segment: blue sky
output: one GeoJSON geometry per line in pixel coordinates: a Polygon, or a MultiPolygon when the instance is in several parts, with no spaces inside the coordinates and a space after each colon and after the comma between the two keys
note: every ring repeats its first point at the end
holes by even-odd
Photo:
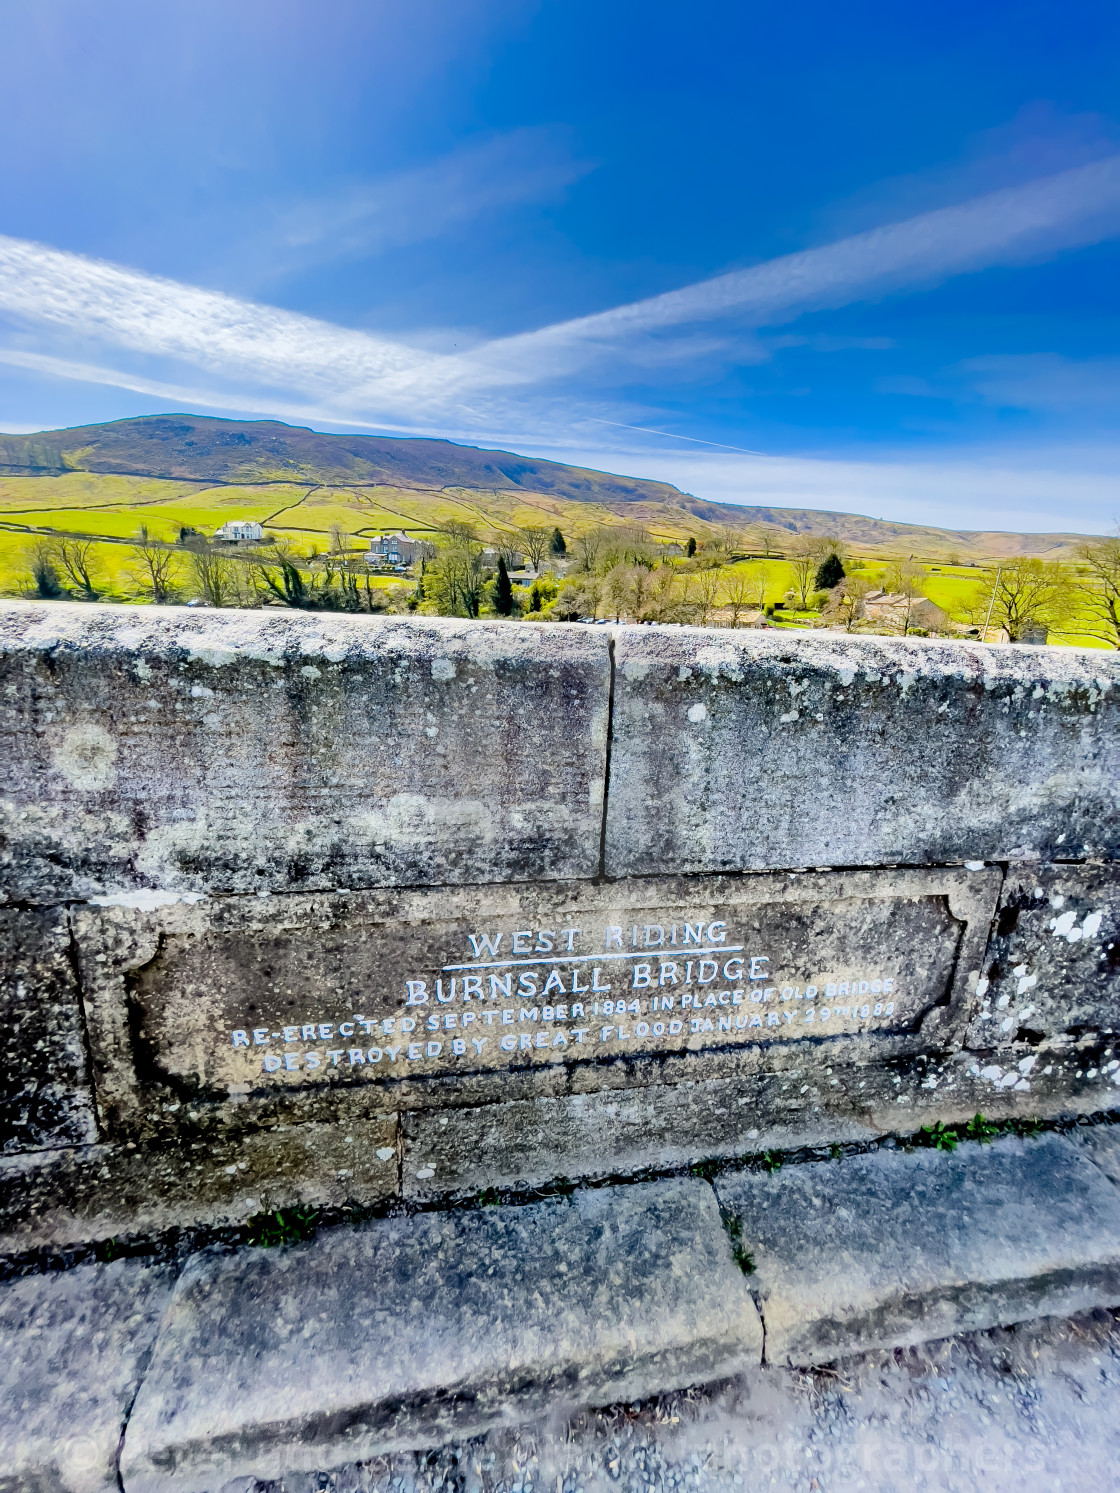
{"type": "Polygon", "coordinates": [[[446,436],[670,481],[711,499],[833,508],[956,527],[1111,530],[1120,512],[1120,8],[1093,0],[740,4],[567,0],[382,3],[378,0],[0,0],[0,430],[37,430],[176,408],[345,429],[446,436]]]}

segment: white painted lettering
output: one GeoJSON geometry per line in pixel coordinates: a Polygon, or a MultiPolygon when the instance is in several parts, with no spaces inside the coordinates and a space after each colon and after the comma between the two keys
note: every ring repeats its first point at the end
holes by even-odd
{"type": "Polygon", "coordinates": [[[490,935],[481,933],[477,935],[468,935],[476,959],[481,959],[485,954],[494,959],[498,957],[503,934],[490,935]]]}

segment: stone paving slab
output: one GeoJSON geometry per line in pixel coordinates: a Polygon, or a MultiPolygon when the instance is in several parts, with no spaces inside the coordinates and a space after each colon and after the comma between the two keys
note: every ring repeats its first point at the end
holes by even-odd
{"type": "Polygon", "coordinates": [[[212,1493],[234,1477],[273,1477],[474,1434],[558,1406],[625,1400],[726,1375],[761,1361],[761,1326],[744,1277],[735,1263],[711,1187],[698,1180],[676,1180],[596,1190],[533,1205],[421,1214],[332,1231],[303,1246],[276,1251],[205,1252],[192,1259],[181,1277],[128,1428],[122,1459],[124,1493],[212,1493]]]}
{"type": "Polygon", "coordinates": [[[716,1183],[722,1209],[742,1222],[742,1247],[752,1252],[755,1270],[750,1279],[764,1320],[767,1363],[819,1364],[856,1352],[908,1344],[1047,1315],[1063,1316],[1120,1303],[1120,1192],[1072,1141],[1052,1134],[1025,1141],[1008,1137],[988,1146],[965,1144],[956,1151],[879,1151],[838,1161],[789,1166],[774,1174],[749,1172],[723,1177],[716,1183]]]}
{"type": "Polygon", "coordinates": [[[174,1272],[169,1266],[150,1266],[126,1260],[22,1278],[0,1285],[0,1493],[118,1493],[117,1462],[122,1430],[173,1283],[174,1272]]]}
{"type": "Polygon", "coordinates": [[[1120,1124],[1103,1124],[1077,1129],[1071,1132],[1071,1138],[1110,1180],[1120,1187],[1120,1124]]]}

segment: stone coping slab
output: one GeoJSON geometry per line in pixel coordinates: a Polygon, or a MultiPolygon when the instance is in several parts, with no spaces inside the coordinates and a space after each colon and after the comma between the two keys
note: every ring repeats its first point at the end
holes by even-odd
{"type": "Polygon", "coordinates": [[[730,1374],[761,1360],[761,1328],[745,1279],[735,1263],[711,1187],[696,1179],[594,1190],[535,1205],[422,1214],[331,1231],[308,1244],[277,1251],[203,1252],[184,1269],[128,1427],[121,1466],[124,1493],[209,1493],[238,1476],[266,1478],[473,1435],[550,1407],[629,1399],[730,1374]]]}
{"type": "Polygon", "coordinates": [[[598,870],[611,678],[608,636],[579,626],[500,625],[440,618],[381,619],[262,610],[190,612],[182,608],[6,602],[0,604],[0,743],[5,764],[0,820],[6,844],[0,863],[0,899],[41,903],[137,893],[212,894],[589,877],[598,870]]]}
{"type": "Polygon", "coordinates": [[[114,1263],[81,1266],[65,1272],[28,1276],[0,1286],[0,1493],[118,1493],[117,1462],[123,1427],[173,1284],[174,1272],[169,1266],[150,1266],[124,1259],[114,1263]]]}
{"type": "Polygon", "coordinates": [[[741,1223],[743,1247],[752,1253],[755,1269],[750,1278],[765,1323],[767,1363],[818,1364],[858,1351],[908,1344],[1045,1315],[1065,1315],[1120,1303],[1120,1192],[1070,1140],[1052,1134],[1028,1140],[1005,1138],[987,1146],[967,1143],[954,1152],[884,1150],[845,1159],[721,1177],[716,1184],[722,1209],[741,1223]]]}
{"type": "Polygon", "coordinates": [[[622,627],[615,634],[616,665],[605,867],[612,876],[994,860],[1116,858],[1120,852],[1120,659],[1103,652],[906,639],[622,627]]]}

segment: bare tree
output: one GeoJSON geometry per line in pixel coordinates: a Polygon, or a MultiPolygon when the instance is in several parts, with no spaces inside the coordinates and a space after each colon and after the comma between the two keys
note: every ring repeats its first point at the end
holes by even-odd
{"type": "Polygon", "coordinates": [[[55,542],[54,551],[59,566],[71,581],[88,600],[96,600],[99,593],[94,579],[96,567],[94,544],[92,540],[70,537],[60,537],[55,542]]]}
{"type": "Polygon", "coordinates": [[[180,563],[179,557],[172,547],[151,540],[146,526],[141,524],[136,542],[131,549],[130,571],[135,581],[150,593],[153,603],[159,605],[166,604],[174,596],[180,563]]]}
{"type": "Polygon", "coordinates": [[[651,570],[657,565],[661,556],[660,548],[647,529],[639,525],[628,525],[604,531],[596,567],[604,572],[616,565],[638,565],[651,570]]]}
{"type": "Polygon", "coordinates": [[[488,547],[500,560],[504,561],[507,571],[513,570],[519,567],[527,553],[525,546],[520,543],[519,537],[494,531],[488,542],[488,547]]]}
{"type": "Polygon", "coordinates": [[[974,614],[1005,630],[1012,643],[1018,641],[1031,623],[1050,626],[1063,620],[1069,612],[1069,586],[1067,573],[1062,565],[1035,558],[1017,558],[1000,565],[993,576],[981,589],[974,614]]]}
{"type": "Polygon", "coordinates": [[[739,627],[743,613],[753,606],[756,589],[754,576],[750,572],[740,571],[733,571],[728,582],[724,600],[730,614],[730,627],[735,628],[739,627]]]}
{"type": "Polygon", "coordinates": [[[552,530],[544,526],[531,526],[518,531],[518,543],[535,571],[539,573],[544,556],[549,553],[552,536],[552,530]]]}
{"type": "Polygon", "coordinates": [[[707,626],[713,612],[718,607],[723,587],[723,577],[717,569],[704,569],[695,578],[694,598],[700,625],[707,626]]]}
{"type": "Polygon", "coordinates": [[[766,598],[771,576],[769,568],[763,564],[755,567],[752,573],[753,593],[758,610],[765,611],[766,598]]]}
{"type": "Polygon", "coordinates": [[[578,535],[570,549],[573,559],[574,571],[591,574],[597,570],[604,537],[602,529],[596,528],[582,534],[578,535]]]}
{"type": "Polygon", "coordinates": [[[232,569],[233,563],[230,558],[217,552],[205,541],[200,542],[192,542],[190,550],[190,564],[193,577],[200,599],[215,608],[233,604],[234,590],[232,569]]]}
{"type": "Polygon", "coordinates": [[[1120,649],[1120,537],[1111,537],[1082,546],[1078,553],[1079,558],[1089,573],[1089,584],[1079,588],[1083,604],[1092,619],[1088,634],[1105,642],[1113,649],[1120,649]]]}
{"type": "Polygon", "coordinates": [[[796,535],[790,545],[787,557],[793,571],[795,584],[793,593],[799,598],[801,611],[808,610],[808,600],[820,561],[818,544],[811,535],[796,535]]]}
{"type": "Polygon", "coordinates": [[[825,611],[826,620],[842,623],[848,633],[854,631],[857,623],[865,616],[864,601],[868,593],[874,588],[870,581],[860,576],[846,577],[831,591],[829,603],[825,611]]]}
{"type": "Polygon", "coordinates": [[[921,565],[911,558],[904,561],[895,561],[888,568],[886,574],[886,588],[890,593],[904,597],[904,605],[901,609],[902,635],[908,636],[914,602],[924,595],[925,573],[921,565]]]}

